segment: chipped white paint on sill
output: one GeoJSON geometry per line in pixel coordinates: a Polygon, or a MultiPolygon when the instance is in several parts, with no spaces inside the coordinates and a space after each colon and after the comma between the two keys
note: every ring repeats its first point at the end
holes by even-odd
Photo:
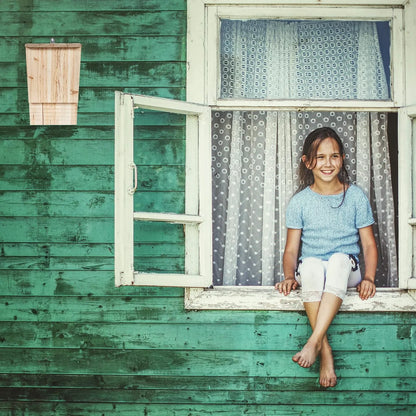
{"type": "MultiPolygon", "coordinates": [[[[199,289],[187,288],[185,294],[185,309],[190,310],[270,310],[293,311],[300,311],[304,310],[299,290],[294,291],[286,297],[278,292],[272,286],[266,287],[216,287],[213,289],[199,289]]],[[[383,289],[379,288],[374,298],[364,301],[361,300],[354,289],[348,290],[347,294],[341,307],[341,311],[354,312],[416,312],[416,297],[413,291],[394,289],[383,289]]]]}

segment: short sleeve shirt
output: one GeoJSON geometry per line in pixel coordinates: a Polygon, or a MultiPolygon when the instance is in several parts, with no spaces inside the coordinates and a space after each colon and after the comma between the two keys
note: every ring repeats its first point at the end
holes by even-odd
{"type": "Polygon", "coordinates": [[[286,224],[287,228],[302,230],[302,240],[301,258],[314,257],[327,260],[335,253],[351,254],[356,256],[360,253],[359,242],[359,229],[372,225],[374,220],[368,199],[362,190],[357,185],[350,185],[346,191],[344,200],[344,193],[333,195],[321,195],[315,192],[308,187],[293,196],[288,205],[286,213],[286,224]]]}

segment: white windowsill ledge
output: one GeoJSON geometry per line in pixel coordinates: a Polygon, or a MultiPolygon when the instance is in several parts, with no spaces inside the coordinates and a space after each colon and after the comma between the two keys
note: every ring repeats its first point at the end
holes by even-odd
{"type": "MultiPolygon", "coordinates": [[[[185,309],[190,310],[269,310],[292,311],[300,311],[304,310],[300,295],[300,291],[296,290],[287,296],[282,295],[271,286],[265,287],[241,286],[243,287],[227,287],[224,286],[211,289],[200,289],[188,288],[185,292],[185,309]]],[[[385,288],[378,288],[376,295],[372,298],[362,302],[355,289],[349,289],[340,310],[351,312],[416,312],[416,290],[405,290],[385,288]]]]}

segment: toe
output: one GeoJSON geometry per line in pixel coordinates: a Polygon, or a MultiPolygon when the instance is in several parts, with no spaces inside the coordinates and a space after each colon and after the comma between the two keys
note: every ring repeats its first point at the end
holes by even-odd
{"type": "Polygon", "coordinates": [[[293,356],[292,359],[294,362],[298,362],[301,356],[299,352],[293,356]]]}
{"type": "Polygon", "coordinates": [[[320,385],[325,388],[327,388],[329,385],[326,379],[320,379],[320,385]]]}

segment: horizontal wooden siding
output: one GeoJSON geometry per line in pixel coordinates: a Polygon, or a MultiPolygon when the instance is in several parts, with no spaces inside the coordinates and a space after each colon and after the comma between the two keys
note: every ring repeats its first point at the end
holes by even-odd
{"type": "MultiPolygon", "coordinates": [[[[413,414],[416,398],[415,314],[339,314],[330,332],[340,384],[329,392],[319,387],[317,365],[305,371],[290,360],[310,332],[304,313],[224,311],[183,311],[183,289],[114,287],[113,254],[114,90],[180,99],[185,99],[186,51],[186,0],[61,0],[1,0],[0,7],[0,105],[0,415],[227,415],[334,415],[413,414]],[[29,126],[24,44],[49,42],[52,36],[56,42],[82,43],[78,126],[29,126]]],[[[184,123],[180,118],[155,116],[147,111],[136,116],[135,137],[139,137],[137,159],[139,179],[137,210],[182,212],[183,208],[184,123]]],[[[148,270],[182,271],[183,267],[183,230],[141,224],[141,238],[134,249],[141,265],[148,270]]]]}

